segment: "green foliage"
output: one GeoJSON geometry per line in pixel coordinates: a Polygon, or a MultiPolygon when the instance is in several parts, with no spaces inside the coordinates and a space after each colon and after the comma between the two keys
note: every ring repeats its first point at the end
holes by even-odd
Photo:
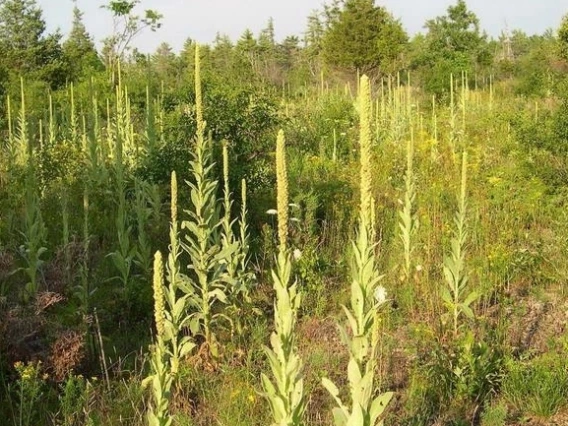
{"type": "Polygon", "coordinates": [[[561,24],[558,30],[558,38],[560,54],[560,57],[568,61],[568,15],[565,15],[562,20],[561,24]]]}
{"type": "Polygon", "coordinates": [[[307,401],[304,391],[302,372],[302,361],[297,352],[294,332],[302,296],[298,289],[297,283],[292,281],[292,266],[290,255],[280,250],[275,268],[272,273],[272,277],[276,294],[275,307],[275,331],[271,336],[271,348],[265,348],[274,380],[263,373],[261,377],[264,390],[272,411],[275,426],[294,426],[302,424],[307,401]]]}
{"type": "Polygon", "coordinates": [[[508,411],[506,406],[502,404],[498,404],[496,405],[486,406],[481,416],[481,426],[505,426],[506,424],[508,411]]]}
{"type": "Polygon", "coordinates": [[[161,27],[162,15],[156,11],[152,10],[146,10],[143,16],[135,15],[135,8],[140,4],[141,0],[113,0],[102,7],[108,10],[112,13],[114,20],[114,30],[113,34],[104,40],[103,55],[105,61],[105,65],[111,70],[113,76],[119,61],[123,58],[124,54],[130,49],[131,43],[143,30],[148,29],[155,31],[161,27]]]}
{"type": "Polygon", "coordinates": [[[92,420],[89,413],[90,396],[92,393],[92,384],[82,376],[79,376],[72,373],[61,386],[61,392],[59,396],[59,403],[60,409],[57,415],[61,426],[74,426],[78,424],[90,425],[92,420]]]}
{"type": "Polygon", "coordinates": [[[467,156],[464,151],[462,163],[462,167],[461,190],[458,209],[456,213],[454,221],[455,225],[454,235],[451,241],[451,254],[444,259],[444,277],[447,284],[441,288],[441,297],[450,314],[453,327],[454,338],[458,337],[458,331],[461,326],[459,319],[462,314],[468,318],[473,319],[474,315],[471,305],[479,298],[479,294],[475,291],[469,291],[468,284],[469,277],[467,271],[465,261],[465,252],[468,233],[467,226],[466,180],[467,172],[467,156]]]}
{"type": "Polygon", "coordinates": [[[73,24],[68,38],[63,44],[63,53],[69,65],[69,81],[76,81],[87,76],[91,72],[101,70],[103,66],[100,60],[92,38],[88,33],[82,20],[83,14],[75,4],[73,12],[73,24]]]}
{"type": "Polygon", "coordinates": [[[352,71],[359,70],[363,73],[392,73],[397,70],[397,60],[407,40],[407,36],[399,21],[395,20],[385,8],[376,6],[372,0],[346,0],[342,5],[342,9],[336,13],[327,25],[326,31],[323,37],[322,52],[326,62],[333,66],[345,68],[352,71]]]}
{"type": "Polygon", "coordinates": [[[3,57],[3,61],[16,81],[22,75],[47,81],[53,87],[61,87],[65,80],[65,68],[60,43],[61,35],[57,33],[45,35],[46,26],[42,13],[35,0],[5,0],[0,5],[0,51],[3,57]]]}
{"type": "MultiPolygon", "coordinates": [[[[469,406],[482,404],[499,388],[503,375],[503,354],[498,343],[490,333],[487,340],[481,340],[469,332],[447,346],[436,342],[427,360],[425,368],[426,394],[429,402],[435,406],[434,411],[438,411],[458,418],[467,416],[467,411],[469,406]]],[[[419,410],[425,410],[424,406],[419,410]]]]}
{"type": "Polygon", "coordinates": [[[429,92],[440,95],[448,90],[451,75],[457,76],[464,72],[471,75],[492,64],[492,58],[487,45],[486,36],[481,34],[479,20],[475,14],[468,9],[464,0],[458,0],[456,4],[448,7],[446,15],[430,20],[426,24],[427,32],[423,51],[416,59],[415,65],[421,66],[424,71],[425,85],[429,92]]]}
{"type": "Polygon", "coordinates": [[[43,220],[41,209],[40,197],[38,193],[33,167],[30,167],[26,181],[25,196],[25,215],[21,233],[23,239],[23,243],[19,249],[25,264],[20,270],[26,274],[28,281],[25,285],[21,294],[24,302],[27,303],[36,296],[40,288],[41,274],[44,263],[44,258],[47,251],[46,245],[47,233],[47,228],[43,220]]]}
{"type": "Polygon", "coordinates": [[[405,283],[409,285],[413,271],[412,255],[415,250],[415,235],[418,229],[419,224],[416,212],[416,185],[413,167],[414,147],[412,137],[407,144],[406,154],[407,162],[407,166],[404,178],[405,186],[404,201],[400,200],[402,207],[398,213],[399,217],[399,237],[403,247],[404,260],[402,263],[402,278],[405,283]]]}
{"type": "MultiPolygon", "coordinates": [[[[0,70],[0,374],[0,416],[6,423],[111,425],[155,423],[194,424],[252,425],[279,420],[308,425],[332,424],[334,406],[337,423],[414,425],[522,422],[520,416],[545,417],[565,409],[566,366],[556,344],[565,312],[568,113],[564,61],[558,54],[562,31],[531,36],[512,30],[510,55],[504,60],[505,37],[487,41],[475,17],[460,1],[407,47],[402,40],[385,47],[376,43],[399,36],[400,25],[383,9],[362,1],[336,1],[311,16],[304,41],[293,35],[280,41],[271,20],[259,34],[246,31],[238,42],[221,34],[195,58],[195,42],[188,40],[179,54],[163,43],[151,56],[125,47],[119,76],[117,67],[104,70],[77,9],[69,40],[43,31],[36,5],[0,22],[2,37],[28,43],[15,53],[7,49],[0,70]],[[274,206],[273,138],[280,126],[288,135],[289,191],[294,204],[280,203],[290,213],[288,250],[277,259],[273,218],[265,213],[274,206]],[[372,68],[375,78],[410,64],[411,74],[385,78],[365,107],[354,101],[351,75],[357,58],[372,68]],[[163,312],[159,335],[152,338],[150,254],[159,248],[164,253],[165,277],[154,312],[163,312]],[[457,153],[466,147],[470,157],[467,193],[455,204],[457,153]],[[46,369],[26,373],[28,390],[21,391],[22,374],[11,367],[16,360],[46,359],[46,369]],[[360,194],[368,208],[365,221],[377,225],[356,234],[352,253],[345,250],[357,220],[360,194]],[[404,278],[416,291],[403,291],[388,301],[378,271],[385,271],[385,288],[404,278]],[[177,216],[177,196],[165,197],[172,169],[182,182],[177,216]],[[325,67],[326,36],[346,39],[325,67]],[[345,304],[347,322],[338,334],[331,319],[338,305],[345,304]],[[70,327],[82,331],[75,360],[73,343],[59,337],[70,327]],[[358,151],[366,154],[364,191],[358,191],[358,151]],[[454,73],[450,106],[425,92],[449,92],[450,74],[454,73]],[[190,87],[200,60],[205,92],[190,87]],[[503,361],[512,350],[520,360],[512,360],[503,386],[503,361]],[[68,377],[61,383],[51,372],[61,361],[68,377]],[[9,33],[10,21],[30,29],[29,34],[9,33]],[[384,412],[390,394],[386,389],[397,389],[397,403],[384,412]],[[359,130],[355,116],[364,111],[370,124],[359,130]],[[221,140],[226,139],[226,168],[220,165],[221,140]],[[364,130],[369,145],[357,146],[357,131],[364,130]],[[234,195],[245,177],[245,196],[234,195]],[[141,354],[151,339],[153,345],[144,361],[141,354]],[[401,155],[408,140],[406,170],[401,155]],[[84,380],[79,374],[106,378],[84,380]],[[172,219],[164,213],[170,201],[172,219]]],[[[112,1],[108,7],[119,30],[151,29],[157,15],[144,13],[141,1],[112,1]]]]}
{"type": "Polygon", "coordinates": [[[31,426],[40,420],[41,411],[37,409],[45,389],[45,381],[41,374],[41,362],[30,362],[25,364],[19,362],[14,365],[18,376],[15,382],[9,385],[8,394],[12,392],[15,396],[14,400],[11,400],[12,406],[13,424],[20,426],[31,426]]]}
{"type": "Polygon", "coordinates": [[[525,414],[538,416],[544,419],[548,419],[567,405],[568,375],[567,363],[564,356],[552,354],[538,357],[529,361],[509,361],[507,365],[507,372],[503,381],[502,390],[504,399],[520,412],[525,414]]]}
{"type": "Polygon", "coordinates": [[[220,231],[221,219],[218,213],[216,193],[218,188],[218,181],[213,178],[210,147],[210,143],[204,141],[202,136],[198,136],[197,142],[193,159],[190,163],[194,181],[189,183],[190,188],[191,210],[186,210],[187,219],[182,222],[182,229],[187,229],[186,242],[182,247],[190,257],[193,276],[191,281],[193,291],[196,295],[194,302],[196,311],[191,314],[191,329],[193,334],[203,336],[213,356],[219,356],[220,346],[213,327],[223,321],[227,321],[232,326],[230,319],[222,312],[215,312],[214,306],[219,303],[227,304],[226,284],[224,276],[226,265],[236,248],[235,244],[222,248],[220,231]]]}

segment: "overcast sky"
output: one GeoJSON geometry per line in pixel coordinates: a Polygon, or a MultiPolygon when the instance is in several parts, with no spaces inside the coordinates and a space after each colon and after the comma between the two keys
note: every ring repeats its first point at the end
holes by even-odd
{"type": "MultiPolygon", "coordinates": [[[[143,0],[139,10],[155,9],[164,15],[163,28],[154,33],[146,32],[136,40],[135,45],[145,52],[151,52],[163,41],[167,42],[178,51],[188,37],[201,42],[211,42],[217,32],[228,34],[232,39],[236,39],[246,28],[250,28],[256,34],[263,28],[270,17],[274,18],[277,37],[280,39],[288,35],[301,35],[305,28],[307,16],[315,9],[321,9],[324,0],[143,0]]],[[[467,0],[468,5],[480,18],[482,27],[491,35],[497,36],[506,25],[511,29],[521,29],[530,34],[541,33],[550,28],[556,29],[559,25],[562,16],[568,12],[568,0],[467,0]]],[[[456,0],[380,0],[376,3],[387,7],[395,17],[400,19],[409,33],[414,34],[421,31],[426,20],[442,14],[456,0]]],[[[110,33],[112,20],[109,12],[100,8],[106,0],[78,0],[78,4],[85,14],[84,18],[88,31],[99,41],[110,33]]],[[[50,30],[59,28],[66,35],[71,25],[72,11],[72,0],[38,0],[50,30]]]]}

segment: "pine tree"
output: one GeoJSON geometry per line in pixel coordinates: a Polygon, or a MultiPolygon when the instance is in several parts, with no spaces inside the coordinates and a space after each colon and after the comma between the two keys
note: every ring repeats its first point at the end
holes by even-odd
{"type": "Polygon", "coordinates": [[[36,69],[39,65],[38,60],[41,54],[42,47],[42,40],[46,27],[45,22],[42,17],[42,12],[34,0],[3,0],[0,4],[0,44],[2,48],[3,60],[10,68],[18,73],[24,74],[36,69]]]}
{"type": "Polygon", "coordinates": [[[302,50],[302,54],[312,77],[319,76],[321,68],[321,55],[324,33],[324,26],[319,11],[314,11],[308,18],[307,28],[304,34],[304,49],[302,50]]]}
{"type": "Polygon", "coordinates": [[[236,44],[236,51],[238,55],[238,72],[252,72],[256,75],[259,75],[260,63],[258,43],[253,34],[249,29],[246,29],[236,44]]]}
{"type": "Polygon", "coordinates": [[[259,35],[258,44],[261,52],[265,55],[270,56],[274,52],[275,44],[276,44],[275,39],[275,33],[274,22],[273,18],[270,18],[267,24],[267,27],[262,30],[259,35]]]}
{"type": "Polygon", "coordinates": [[[38,79],[47,81],[54,89],[65,82],[66,67],[63,59],[60,41],[62,35],[58,32],[46,35],[46,26],[41,9],[34,0],[0,0],[0,52],[5,67],[15,80],[22,76],[28,79],[38,79]]]}
{"type": "Polygon", "coordinates": [[[161,43],[152,57],[152,61],[155,69],[157,73],[160,77],[160,79],[169,81],[175,76],[176,72],[176,64],[177,58],[171,46],[167,43],[161,43]]]}
{"type": "Polygon", "coordinates": [[[226,75],[230,74],[234,65],[234,47],[230,38],[226,35],[217,33],[216,37],[213,43],[212,56],[212,65],[214,69],[223,74],[226,75]]]}
{"type": "Polygon", "coordinates": [[[398,21],[384,8],[375,6],[373,0],[347,0],[343,3],[343,7],[339,12],[336,7],[327,11],[328,21],[328,26],[323,39],[323,56],[326,62],[333,66],[353,71],[357,69],[363,73],[370,74],[378,72],[395,72],[396,63],[407,41],[407,35],[398,21]]]}
{"type": "Polygon", "coordinates": [[[87,31],[83,21],[83,14],[77,6],[75,0],[74,3],[72,28],[68,38],[63,45],[63,52],[70,66],[69,72],[69,76],[71,80],[75,81],[85,76],[92,70],[101,70],[103,66],[97,52],[92,38],[87,31]]]}

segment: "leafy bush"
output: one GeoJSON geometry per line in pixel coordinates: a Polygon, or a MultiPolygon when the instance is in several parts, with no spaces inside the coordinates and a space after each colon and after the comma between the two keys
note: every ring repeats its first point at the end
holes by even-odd
{"type": "Polygon", "coordinates": [[[427,394],[435,405],[444,412],[462,411],[459,415],[466,415],[462,410],[466,409],[471,405],[480,405],[497,389],[501,382],[503,367],[503,354],[493,337],[489,336],[488,341],[478,341],[472,333],[468,333],[448,346],[436,343],[427,360],[425,370],[428,385],[427,394]]]}

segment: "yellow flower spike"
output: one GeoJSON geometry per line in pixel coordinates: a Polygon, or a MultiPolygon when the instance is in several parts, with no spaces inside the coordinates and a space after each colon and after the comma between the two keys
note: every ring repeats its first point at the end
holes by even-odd
{"type": "Polygon", "coordinates": [[[196,44],[195,49],[195,85],[196,107],[197,133],[197,137],[203,141],[205,136],[205,124],[203,116],[203,105],[201,83],[200,68],[200,50],[198,44],[196,44]]]}
{"type": "Polygon", "coordinates": [[[177,176],[175,171],[172,171],[171,176],[171,220],[173,224],[177,224],[178,210],[177,206],[178,194],[177,176]]]}
{"type": "Polygon", "coordinates": [[[372,136],[371,121],[372,114],[371,93],[369,78],[364,74],[360,80],[359,108],[360,120],[360,136],[361,188],[361,213],[362,225],[366,227],[371,226],[372,220],[371,214],[372,206],[372,167],[371,160],[372,152],[371,147],[372,143],[371,134],[372,136]]]}
{"type": "Polygon", "coordinates": [[[276,160],[277,188],[277,201],[278,223],[279,246],[280,252],[285,252],[287,247],[288,225],[288,182],[285,147],[285,138],[283,130],[280,130],[277,137],[276,160]]]}
{"type": "Polygon", "coordinates": [[[154,310],[157,333],[159,337],[163,337],[165,333],[165,307],[163,277],[164,271],[162,255],[160,251],[156,251],[154,259],[154,272],[153,279],[154,301],[154,310]]]}
{"type": "Polygon", "coordinates": [[[223,165],[223,177],[225,194],[229,194],[230,193],[229,182],[229,162],[228,147],[228,143],[225,139],[222,143],[223,165]]]}

